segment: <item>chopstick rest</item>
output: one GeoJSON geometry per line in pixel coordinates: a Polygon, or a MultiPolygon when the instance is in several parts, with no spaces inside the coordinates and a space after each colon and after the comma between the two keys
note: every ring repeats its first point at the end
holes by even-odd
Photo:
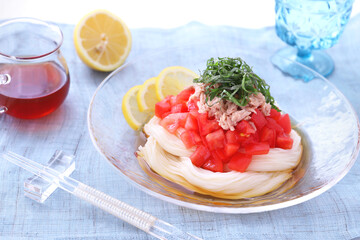
{"type": "MultiPolygon", "coordinates": [[[[38,176],[34,174],[34,175],[27,179],[24,183],[24,195],[40,203],[44,203],[46,200],[58,187],[57,185],[49,182],[38,176]]],[[[53,155],[45,166],[52,169],[57,171],[63,176],[69,176],[75,169],[75,160],[73,155],[69,155],[58,149],[53,155]]]]}

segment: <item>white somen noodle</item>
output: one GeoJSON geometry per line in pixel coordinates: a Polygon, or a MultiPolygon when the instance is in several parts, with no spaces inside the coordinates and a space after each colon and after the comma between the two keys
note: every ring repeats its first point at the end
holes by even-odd
{"type": "Polygon", "coordinates": [[[298,164],[300,160],[302,152],[301,138],[296,131],[292,130],[290,136],[294,141],[292,149],[286,150],[278,148],[272,148],[268,154],[253,156],[253,159],[246,172],[242,173],[234,171],[226,172],[214,172],[197,167],[193,165],[189,157],[195,149],[187,149],[178,137],[168,132],[163,127],[159,125],[160,119],[154,116],[145,126],[144,130],[148,137],[146,144],[139,148],[139,154],[155,172],[167,179],[185,187],[190,190],[200,193],[214,196],[222,198],[237,199],[257,196],[265,194],[277,188],[291,177],[291,172],[298,164]]]}

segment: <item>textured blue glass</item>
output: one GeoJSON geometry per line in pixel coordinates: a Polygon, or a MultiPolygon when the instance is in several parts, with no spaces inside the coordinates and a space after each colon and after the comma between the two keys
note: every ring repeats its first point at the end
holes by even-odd
{"type": "MultiPolygon", "coordinates": [[[[324,76],[331,74],[334,68],[334,63],[329,55],[322,51],[312,51],[317,50],[326,49],[331,47],[338,42],[340,36],[349,20],[354,0],[276,0],[275,10],[276,14],[276,32],[279,38],[292,47],[285,48],[278,51],[275,55],[298,62],[319,73],[324,76]]],[[[293,64],[286,64],[281,61],[277,61],[278,58],[275,57],[271,59],[273,64],[283,71],[296,78],[300,78],[306,81],[312,80],[313,76],[306,71],[299,72],[297,66],[293,64]]]]}
{"type": "Polygon", "coordinates": [[[276,33],[283,41],[292,46],[296,46],[298,49],[305,50],[325,49],[331,47],[338,42],[338,40],[343,30],[349,19],[351,12],[354,0],[276,0],[275,13],[276,11],[276,33]]]}

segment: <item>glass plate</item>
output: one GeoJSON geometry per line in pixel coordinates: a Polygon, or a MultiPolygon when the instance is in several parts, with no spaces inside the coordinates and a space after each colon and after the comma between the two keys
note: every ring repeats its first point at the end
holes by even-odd
{"type": "MultiPolygon", "coordinates": [[[[88,114],[88,126],[92,140],[96,148],[115,169],[119,173],[128,181],[143,191],[160,199],[189,208],[213,212],[236,213],[246,213],[267,211],[286,207],[301,203],[321,194],[333,186],[345,176],[355,162],[359,149],[359,122],[356,114],[349,102],[339,90],[330,82],[315,72],[295,62],[300,71],[312,72],[314,79],[309,82],[294,79],[284,74],[258,53],[239,48],[230,49],[223,45],[215,47],[210,47],[205,44],[180,48],[175,48],[164,51],[149,53],[117,69],[106,78],[97,89],[90,104],[88,114]],[[278,189],[266,195],[257,197],[237,200],[227,200],[199,194],[189,191],[165,179],[151,171],[146,164],[139,162],[135,156],[135,152],[143,140],[138,132],[133,131],[127,124],[122,113],[121,104],[123,95],[133,86],[141,84],[147,79],[158,75],[163,68],[176,65],[186,67],[196,72],[205,68],[206,60],[211,57],[223,57],[225,56],[236,57],[240,56],[249,64],[260,77],[264,78],[271,87],[271,92],[281,109],[289,114],[296,123],[303,137],[304,152],[300,166],[294,172],[293,177],[278,189]]],[[[286,59],[280,58],[276,61],[291,61],[286,59]]]]}

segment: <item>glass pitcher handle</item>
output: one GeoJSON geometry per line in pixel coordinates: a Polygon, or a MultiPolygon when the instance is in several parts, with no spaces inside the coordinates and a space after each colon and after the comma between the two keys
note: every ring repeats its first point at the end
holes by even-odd
{"type": "MultiPolygon", "coordinates": [[[[8,74],[0,74],[0,85],[5,85],[10,83],[11,81],[11,76],[8,74]]],[[[4,113],[8,110],[7,107],[3,106],[0,106],[0,114],[4,113]]]]}
{"type": "Polygon", "coordinates": [[[11,81],[11,76],[8,74],[0,74],[0,85],[5,85],[10,83],[11,81]]]}

